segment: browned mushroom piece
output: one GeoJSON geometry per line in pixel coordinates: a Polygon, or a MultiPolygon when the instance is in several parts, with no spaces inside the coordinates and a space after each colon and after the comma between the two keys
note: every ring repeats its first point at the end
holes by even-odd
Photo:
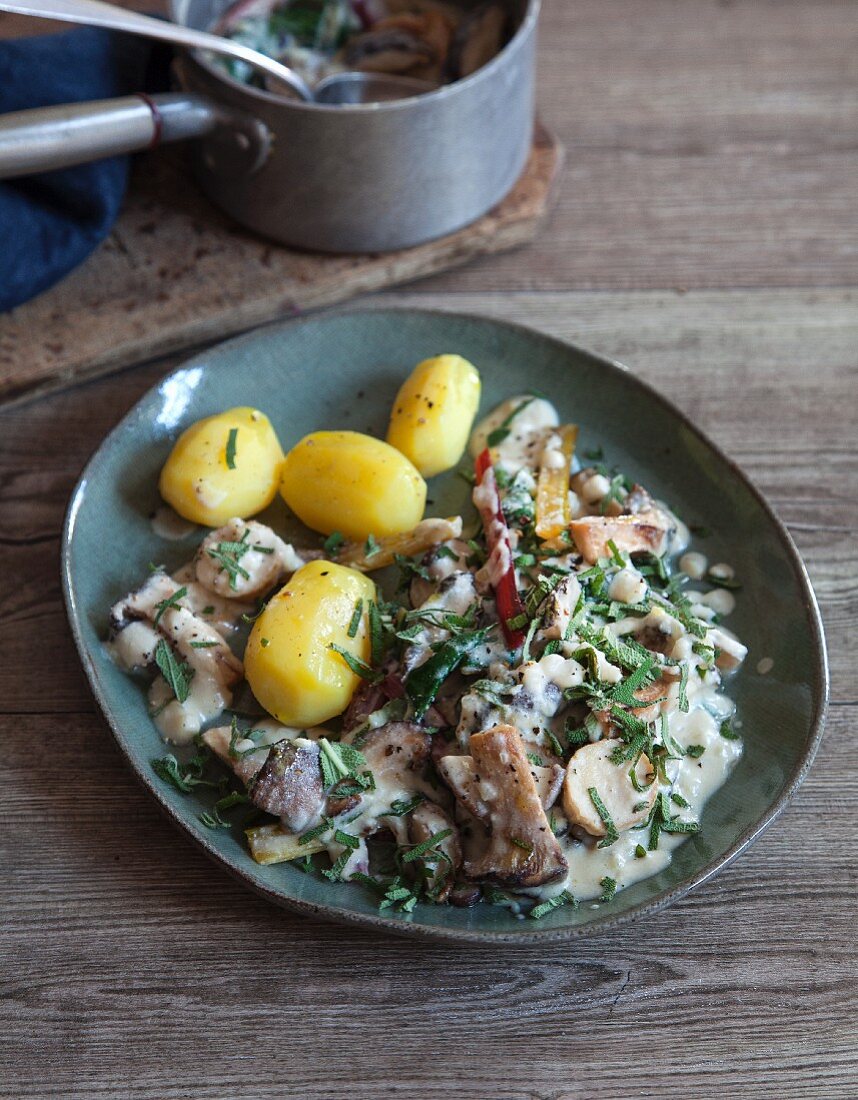
{"type": "Polygon", "coordinates": [[[564,874],[568,866],[559,844],[549,826],[525,752],[521,736],[514,727],[501,725],[471,736],[470,746],[478,780],[479,795],[488,808],[490,833],[486,849],[478,858],[466,860],[464,867],[466,878],[478,881],[489,881],[508,887],[531,888],[556,880],[564,874]]]}
{"type": "Polygon", "coordinates": [[[638,484],[634,484],[626,496],[622,504],[622,509],[624,514],[638,515],[656,511],[656,507],[652,497],[644,487],[638,484]]]}
{"type": "MultiPolygon", "coordinates": [[[[490,809],[479,793],[479,779],[472,756],[443,756],[437,763],[438,770],[459,801],[469,813],[485,823],[490,821],[490,809]]],[[[544,809],[550,809],[559,795],[566,769],[557,764],[546,766],[533,765],[528,762],[529,769],[534,781],[539,799],[544,809]]]]}
{"type": "Polygon", "coordinates": [[[462,21],[456,32],[450,50],[449,68],[452,79],[460,79],[470,75],[486,64],[499,53],[503,45],[507,19],[507,14],[503,6],[497,3],[486,3],[478,7],[462,21]]]}
{"type": "Polygon", "coordinates": [[[385,786],[398,790],[428,792],[432,788],[422,779],[422,771],[430,753],[431,739],[427,731],[415,723],[407,722],[392,722],[370,731],[362,740],[359,746],[373,775],[378,790],[385,786]]]}
{"type": "Polygon", "coordinates": [[[264,763],[253,779],[249,789],[251,802],[259,808],[280,818],[289,830],[296,833],[304,831],[320,819],[325,808],[325,801],[320,763],[320,750],[318,745],[311,742],[296,743],[283,739],[272,746],[264,763]]]}
{"type": "Polygon", "coordinates": [[[433,64],[436,56],[432,46],[412,32],[395,27],[388,28],[377,27],[350,40],[344,50],[344,61],[347,67],[362,71],[393,73],[406,73],[418,66],[433,64]]]}
{"type": "Polygon", "coordinates": [[[410,815],[409,828],[409,839],[416,846],[442,833],[449,831],[447,836],[442,839],[424,856],[419,861],[425,875],[426,891],[428,896],[437,903],[445,902],[455,882],[455,878],[462,865],[462,849],[458,830],[455,824],[442,808],[431,802],[423,802],[410,815]]]}
{"type": "Polygon", "coordinates": [[[633,516],[628,515],[614,516],[585,516],[570,522],[569,530],[578,550],[588,564],[595,564],[600,558],[609,557],[611,552],[607,544],[612,540],[620,552],[631,554],[647,552],[660,556],[667,548],[669,530],[661,512],[648,512],[633,516]]]}

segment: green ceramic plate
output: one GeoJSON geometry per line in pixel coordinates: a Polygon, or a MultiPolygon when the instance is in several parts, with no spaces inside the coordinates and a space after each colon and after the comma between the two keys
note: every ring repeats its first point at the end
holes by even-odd
{"type": "MultiPolygon", "coordinates": [[[[375,926],[381,931],[459,940],[518,942],[571,938],[603,930],[671,903],[734,859],[781,811],[806,774],[820,740],[828,685],[822,625],[810,583],[789,535],[745,476],[672,405],[622,367],[534,331],[493,320],[434,312],[387,310],[343,313],[265,328],[199,355],[154,387],[110,434],[89,463],[71,499],[63,538],[63,578],[70,622],[90,683],[118,742],[135,771],[168,814],[218,862],[268,898],[309,915],[375,926]],[[259,867],[249,858],[240,829],[211,831],[198,821],[206,798],[174,792],[154,776],[149,762],[166,751],[147,712],[143,687],[113,666],[102,645],[110,603],[139,582],[151,560],[175,567],[188,558],[195,540],[167,543],[154,536],[148,519],[157,503],[156,478],[176,436],[191,422],[231,406],[253,404],[268,412],[287,448],[310,429],[347,428],[383,435],[392,400],[403,378],[420,359],[451,350],[477,363],[484,381],[483,410],[531,386],[548,393],[564,417],[582,425],[581,449],[603,445],[606,457],[675,506],[689,523],[706,525],[714,533],[699,544],[712,561],[731,561],[744,585],[730,623],[751,651],[731,686],[743,723],[745,754],[729,781],[705,808],[701,833],[682,844],[668,869],[621,892],[611,904],[559,908],[539,922],[514,918],[503,908],[484,906],[469,910],[419,905],[411,915],[380,914],[367,890],[310,876],[288,865],[259,867]],[[756,666],[763,656],[773,659],[771,672],[760,676],[756,666]]],[[[448,515],[469,507],[467,485],[449,474],[430,483],[428,514],[448,515]]],[[[269,518],[288,528],[288,517],[274,505],[269,518]]]]}

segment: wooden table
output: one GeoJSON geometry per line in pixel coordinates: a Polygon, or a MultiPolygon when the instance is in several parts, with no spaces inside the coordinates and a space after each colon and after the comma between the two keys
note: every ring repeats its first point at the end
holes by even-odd
{"type": "Polygon", "coordinates": [[[383,296],[382,301],[472,310],[514,318],[621,358],[665,391],[746,468],[787,523],[805,556],[826,620],[834,681],[827,735],[813,771],[786,814],[736,865],[671,910],[579,945],[508,954],[395,940],[330,925],[313,926],[252,896],[209,862],[159,814],[132,778],[93,706],[66,627],[58,576],[58,540],[65,502],[86,458],[106,431],[173,362],[149,364],[3,414],[0,489],[3,516],[0,693],[3,729],[0,1096],[385,1098],[503,1100],[635,1097],[856,1097],[856,781],[858,538],[858,125],[856,5],[838,0],[574,0],[547,0],[541,44],[540,109],[568,146],[568,166],[559,205],[538,246],[383,296]]]}

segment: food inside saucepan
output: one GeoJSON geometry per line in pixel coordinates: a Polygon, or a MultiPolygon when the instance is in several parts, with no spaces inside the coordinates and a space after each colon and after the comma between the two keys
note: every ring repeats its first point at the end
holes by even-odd
{"type": "MultiPolygon", "coordinates": [[[[352,432],[322,431],[299,440],[281,464],[284,499],[316,530],[295,547],[271,526],[238,514],[203,537],[194,558],[172,575],[159,568],[111,609],[109,646],[121,667],[151,673],[149,701],[155,724],[174,750],[152,762],[159,775],[186,793],[219,788],[201,819],[210,829],[243,825],[251,858],[262,864],[293,862],[303,870],[374,893],[380,908],[409,914],[418,903],[472,905],[482,900],[537,919],[561,905],[611,901],[617,891],[666,868],[677,845],[699,830],[702,806],[725,780],[742,752],[734,706],[723,687],[747,651],[722,621],[733,610],[736,580],[730,567],[688,550],[689,531],[664,502],[579,439],[578,425],[563,423],[547,398],[527,393],[508,399],[472,429],[480,387],[475,367],[454,355],[420,363],[394,402],[388,443],[352,432]],[[471,481],[473,509],[460,516],[422,518],[426,488],[412,461],[426,473],[449,469],[470,437],[470,453],[456,473],[471,481]]],[[[238,409],[186,431],[182,439],[202,437],[206,471],[214,461],[221,490],[257,482],[261,501],[277,481],[251,445],[260,422],[238,409]]]]}
{"type": "MultiPolygon", "coordinates": [[[[239,0],[218,21],[216,32],[277,59],[299,73],[311,85],[336,72],[357,71],[404,75],[439,85],[468,76],[487,63],[501,50],[507,38],[507,8],[498,1],[468,6],[436,0],[239,0]]],[[[241,60],[217,59],[237,80],[254,85],[263,78],[241,60]]]]}

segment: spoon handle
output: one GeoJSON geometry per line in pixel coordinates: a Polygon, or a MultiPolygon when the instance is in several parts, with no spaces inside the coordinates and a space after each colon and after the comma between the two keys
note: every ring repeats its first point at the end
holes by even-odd
{"type": "Polygon", "coordinates": [[[98,0],[0,0],[0,11],[107,28],[140,35],[187,47],[203,49],[242,60],[286,83],[304,100],[312,100],[312,93],[304,81],[292,70],[267,56],[227,38],[157,19],[98,0]]]}

